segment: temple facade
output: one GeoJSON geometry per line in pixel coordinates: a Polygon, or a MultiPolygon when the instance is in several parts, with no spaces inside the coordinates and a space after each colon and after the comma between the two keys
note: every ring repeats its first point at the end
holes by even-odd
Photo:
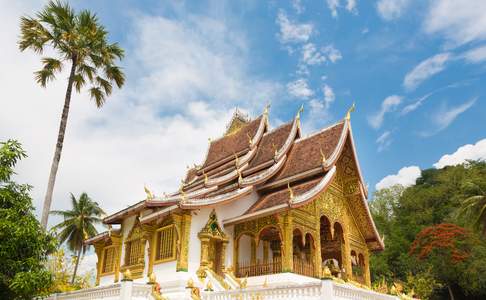
{"type": "Polygon", "coordinates": [[[371,251],[382,251],[384,246],[375,226],[367,204],[367,190],[362,177],[353,139],[349,111],[344,119],[333,125],[306,136],[301,135],[300,110],[292,120],[272,130],[269,125],[267,108],[263,114],[251,120],[236,111],[222,138],[210,141],[206,155],[201,164],[189,169],[179,190],[170,194],[154,195],[146,188],[146,199],[105,218],[104,222],[113,229],[86,240],[86,244],[94,246],[98,258],[96,284],[102,286],[119,282],[123,276],[131,278],[136,283],[145,283],[155,277],[164,295],[185,294],[185,289],[226,290],[255,285],[277,285],[318,282],[322,277],[330,276],[370,287],[369,259],[371,251]]]}

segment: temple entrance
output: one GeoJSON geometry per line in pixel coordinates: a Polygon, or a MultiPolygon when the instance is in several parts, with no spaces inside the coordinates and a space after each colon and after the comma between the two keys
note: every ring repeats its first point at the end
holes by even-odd
{"type": "Polygon", "coordinates": [[[225,275],[224,274],[223,272],[224,264],[224,257],[222,252],[223,248],[223,241],[221,240],[215,239],[211,239],[209,243],[209,262],[208,266],[212,271],[221,276],[225,275]]]}
{"type": "Polygon", "coordinates": [[[304,237],[301,231],[296,228],[293,233],[293,272],[299,274],[311,277],[315,277],[314,260],[314,247],[313,238],[311,234],[307,233],[304,237]]]}
{"type": "Polygon", "coordinates": [[[201,244],[201,251],[200,266],[196,274],[201,278],[206,278],[206,272],[212,272],[218,275],[223,275],[225,268],[226,248],[228,243],[228,239],[218,223],[214,209],[210,215],[208,221],[202,230],[198,234],[201,244]]]}
{"type": "Polygon", "coordinates": [[[320,228],[321,250],[322,265],[329,267],[331,272],[335,277],[342,270],[343,266],[343,255],[344,237],[342,228],[339,223],[335,223],[333,228],[328,218],[323,215],[320,220],[320,228]]]}

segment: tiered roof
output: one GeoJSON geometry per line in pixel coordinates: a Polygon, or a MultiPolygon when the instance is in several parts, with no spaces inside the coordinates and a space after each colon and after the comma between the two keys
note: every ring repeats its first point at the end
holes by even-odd
{"type": "Polygon", "coordinates": [[[189,170],[179,191],[162,197],[152,197],[104,219],[107,224],[119,223],[129,214],[138,212],[144,208],[153,208],[155,211],[140,218],[141,223],[147,223],[175,210],[194,209],[209,206],[215,206],[233,201],[237,201],[255,191],[260,197],[243,215],[222,222],[227,226],[250,219],[305,205],[322,193],[330,184],[336,173],[336,165],[345,147],[352,153],[360,180],[359,189],[359,205],[365,215],[363,234],[372,249],[379,250],[383,248],[383,244],[377,232],[369,211],[366,199],[366,193],[361,176],[352,137],[349,116],[341,121],[307,137],[302,137],[300,129],[300,111],[292,121],[270,131],[268,123],[268,110],[252,121],[234,116],[225,136],[210,142],[206,156],[202,165],[189,170]]]}

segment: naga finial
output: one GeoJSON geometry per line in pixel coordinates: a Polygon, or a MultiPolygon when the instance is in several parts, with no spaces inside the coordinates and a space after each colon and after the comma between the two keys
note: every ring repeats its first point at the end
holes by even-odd
{"type": "Polygon", "coordinates": [[[234,152],[235,160],[235,164],[237,168],[239,164],[239,158],[237,154],[235,153],[234,152]]]}
{"type": "Polygon", "coordinates": [[[348,121],[350,121],[351,116],[351,112],[354,112],[355,110],[355,103],[353,102],[352,106],[349,108],[346,114],[345,120],[346,119],[348,121]]]}
{"type": "Polygon", "coordinates": [[[243,180],[241,172],[239,168],[237,169],[238,177],[238,182],[240,186],[243,180]]]}
{"type": "Polygon", "coordinates": [[[269,109],[271,105],[270,102],[268,102],[264,109],[264,110],[263,114],[267,116],[268,116],[269,112],[269,109]]]}
{"type": "Polygon", "coordinates": [[[253,142],[253,140],[249,133],[247,131],[247,136],[249,140],[249,141],[250,146],[253,142]]]}
{"type": "Polygon", "coordinates": [[[323,166],[326,162],[326,158],[324,153],[323,152],[322,148],[320,148],[320,153],[323,166]]]}
{"type": "Polygon", "coordinates": [[[297,113],[296,118],[299,119],[300,119],[300,115],[304,110],[304,105],[302,104],[297,113]]]}
{"type": "Polygon", "coordinates": [[[207,184],[208,180],[208,177],[203,168],[204,183],[207,184]]]}
{"type": "Polygon", "coordinates": [[[147,198],[148,199],[150,200],[154,198],[154,194],[150,191],[146,185],[144,185],[144,190],[146,194],[147,198]]]}
{"type": "Polygon", "coordinates": [[[288,182],[288,184],[289,196],[291,200],[294,198],[294,194],[292,188],[290,186],[290,182],[288,182]]]}
{"type": "Polygon", "coordinates": [[[108,226],[108,234],[110,238],[112,234],[112,226],[110,223],[108,226]]]}
{"type": "Polygon", "coordinates": [[[275,144],[276,143],[272,143],[272,147],[274,151],[274,153],[275,159],[278,155],[278,150],[275,144]]]}

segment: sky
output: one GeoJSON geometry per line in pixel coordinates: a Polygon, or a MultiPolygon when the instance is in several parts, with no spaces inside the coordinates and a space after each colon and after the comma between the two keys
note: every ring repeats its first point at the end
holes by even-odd
{"type": "MultiPolygon", "coordinates": [[[[433,1],[389,0],[190,1],[103,1],[87,0],[70,2],[76,10],[89,9],[97,14],[110,33],[110,41],[118,41],[127,53],[121,64],[127,76],[125,87],[114,92],[102,109],[97,109],[86,93],[73,95],[66,137],[53,199],[53,209],[69,208],[69,193],[76,195],[86,192],[110,214],[144,198],[144,184],[156,194],[177,190],[188,166],[202,163],[210,139],[221,136],[236,107],[255,118],[270,103],[270,123],[274,127],[293,118],[300,106],[304,105],[303,130],[306,135],[342,119],[353,102],[357,105],[351,121],[361,167],[370,192],[396,184],[412,185],[422,169],[439,168],[460,163],[468,159],[486,159],[486,1],[437,0],[433,1]]],[[[17,166],[17,180],[33,185],[34,206],[40,211],[54,149],[66,85],[67,74],[63,73],[46,88],[38,87],[32,73],[40,68],[40,56],[30,51],[20,52],[17,45],[20,16],[34,14],[44,6],[44,1],[0,1],[2,28],[0,32],[0,141],[12,138],[22,143],[29,156],[17,166]]]]}

